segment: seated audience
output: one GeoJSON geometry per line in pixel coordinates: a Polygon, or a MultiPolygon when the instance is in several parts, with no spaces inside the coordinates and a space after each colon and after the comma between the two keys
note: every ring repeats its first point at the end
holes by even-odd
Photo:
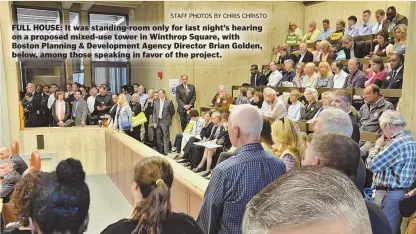
{"type": "Polygon", "coordinates": [[[316,22],[313,20],[309,22],[309,29],[308,33],[303,36],[302,41],[302,42],[309,43],[314,43],[317,39],[318,35],[319,37],[320,32],[316,27],[316,22]]]}
{"type": "Polygon", "coordinates": [[[355,16],[350,16],[348,19],[348,27],[345,29],[344,34],[344,35],[348,35],[352,37],[354,37],[358,36],[359,29],[356,24],[357,22],[357,17],[355,16]]]}
{"type": "Polygon", "coordinates": [[[130,135],[133,131],[132,120],[132,110],[130,107],[125,95],[124,94],[120,94],[118,100],[118,106],[114,123],[114,128],[120,130],[124,131],[125,133],[130,135]]]}
{"type": "Polygon", "coordinates": [[[298,63],[306,63],[313,62],[313,55],[307,48],[307,44],[305,43],[300,43],[299,48],[300,53],[297,59],[298,63]]]}
{"type": "Polygon", "coordinates": [[[366,44],[362,42],[357,42],[353,40],[352,36],[348,35],[344,35],[342,38],[342,44],[343,46],[339,52],[337,57],[336,60],[342,60],[354,58],[363,58],[369,54],[369,46],[366,44]]]}
{"type": "Polygon", "coordinates": [[[321,114],[316,119],[314,122],[314,133],[317,134],[321,133],[330,132],[340,134],[346,136],[351,137],[353,129],[350,119],[349,115],[342,110],[335,108],[328,108],[323,110],[321,114]]]}
{"type": "Polygon", "coordinates": [[[106,229],[102,231],[102,234],[135,233],[158,233],[165,234],[169,233],[182,234],[202,234],[204,233],[192,217],[185,214],[172,212],[170,201],[171,188],[173,183],[174,177],[173,169],[167,160],[159,157],[150,157],[142,160],[135,166],[132,190],[132,194],[136,204],[133,211],[131,219],[123,219],[113,224],[109,225],[106,229]]]}
{"type": "Polygon", "coordinates": [[[349,58],[348,65],[349,74],[346,78],[343,88],[364,88],[364,84],[367,78],[364,72],[360,70],[359,69],[360,64],[358,59],[354,58],[350,59],[349,58]]]}
{"type": "Polygon", "coordinates": [[[85,126],[86,124],[87,117],[88,111],[88,109],[86,101],[82,98],[82,94],[80,90],[78,90],[74,92],[74,102],[72,106],[73,108],[71,113],[72,113],[71,117],[74,121],[76,126],[80,126],[78,125],[85,126]]]}
{"type": "MultiPolygon", "coordinates": [[[[179,157],[183,156],[183,149],[191,137],[196,137],[194,138],[202,139],[201,138],[200,134],[203,128],[204,124],[204,122],[209,122],[210,120],[210,116],[209,112],[205,113],[205,115],[203,119],[199,114],[197,110],[193,109],[192,108],[189,112],[189,116],[190,120],[188,124],[192,123],[192,129],[191,127],[189,134],[188,132],[176,135],[175,142],[175,143],[176,152],[180,154],[177,155],[179,159],[179,157]],[[176,142],[176,138],[178,138],[178,135],[180,135],[180,141],[176,142]]],[[[175,151],[175,150],[172,149],[172,151],[175,151]]]]}
{"type": "Polygon", "coordinates": [[[242,105],[236,107],[231,113],[228,123],[229,134],[232,145],[237,148],[234,156],[221,163],[213,170],[211,179],[205,193],[203,203],[197,220],[201,227],[205,233],[227,233],[240,234],[244,211],[248,202],[259,192],[278,177],[284,174],[286,170],[283,162],[270,153],[265,152],[259,141],[263,122],[262,117],[256,108],[249,105],[242,105]],[[263,176],[252,176],[261,172],[268,172],[261,175],[263,176]],[[246,118],[240,118],[243,114],[246,118]]]}
{"type": "Polygon", "coordinates": [[[365,81],[364,86],[365,87],[369,86],[370,84],[374,84],[380,87],[382,85],[385,78],[387,74],[387,72],[385,68],[384,63],[381,57],[375,55],[371,58],[370,62],[371,68],[372,71],[367,74],[367,81],[365,81]]]}
{"type": "Polygon", "coordinates": [[[347,77],[349,75],[343,69],[343,65],[341,61],[336,61],[331,64],[332,71],[334,74],[334,83],[333,88],[343,88],[344,85],[347,77]]]}
{"type": "Polygon", "coordinates": [[[356,189],[354,184],[344,175],[336,170],[325,167],[310,166],[308,167],[301,167],[293,170],[274,181],[253,198],[247,205],[242,226],[242,234],[249,234],[280,233],[285,234],[306,233],[310,234],[333,233],[358,234],[371,234],[371,227],[364,201],[360,192],[356,189]]]}
{"type": "Polygon", "coordinates": [[[9,159],[13,162],[13,170],[16,170],[21,176],[28,168],[28,167],[25,161],[18,155],[12,155],[10,149],[6,147],[1,147],[0,150],[0,160],[4,160],[9,159]]]}
{"type": "Polygon", "coordinates": [[[203,168],[206,161],[206,163],[205,172],[200,176],[205,177],[210,176],[213,162],[213,158],[214,156],[218,156],[221,152],[229,150],[231,147],[231,143],[229,138],[227,125],[228,121],[228,113],[223,113],[221,116],[221,121],[219,129],[220,132],[216,138],[212,140],[212,141],[218,145],[220,145],[223,147],[215,148],[205,148],[203,154],[203,156],[199,164],[193,171],[197,173],[203,171],[203,168]]]}
{"type": "Polygon", "coordinates": [[[16,213],[19,218],[17,222],[13,223],[9,223],[5,229],[5,232],[11,231],[11,233],[23,233],[32,234],[29,219],[29,197],[31,193],[38,184],[44,174],[43,171],[35,170],[30,172],[22,178],[20,182],[16,186],[15,190],[13,193],[11,201],[14,205],[16,213]]]}
{"type": "Polygon", "coordinates": [[[321,106],[312,119],[307,122],[313,123],[313,122],[320,114],[323,110],[331,107],[332,99],[332,93],[330,91],[326,91],[321,94],[321,98],[322,97],[319,101],[320,106],[321,106]]]}
{"type": "MultiPolygon", "coordinates": [[[[379,87],[377,85],[371,84],[364,89],[364,94],[363,96],[365,104],[361,106],[360,111],[360,122],[359,120],[360,131],[366,131],[375,133],[379,133],[381,130],[379,120],[380,117],[383,112],[389,109],[393,110],[395,105],[385,100],[383,96],[381,95],[379,87]]],[[[374,146],[374,143],[368,142],[364,142],[360,142],[361,150],[364,157],[368,151],[368,150],[374,146]]]]}
{"type": "Polygon", "coordinates": [[[260,91],[256,91],[254,94],[252,102],[250,104],[255,106],[259,108],[260,109],[261,109],[264,101],[264,97],[262,92],[260,91]]]}
{"type": "Polygon", "coordinates": [[[298,36],[299,39],[301,39],[303,35],[302,29],[301,31],[297,26],[296,23],[292,22],[290,22],[289,25],[289,35],[294,35],[298,36]]]}
{"type": "Polygon", "coordinates": [[[292,120],[294,121],[298,121],[301,117],[301,114],[302,110],[304,107],[303,105],[299,100],[302,95],[297,89],[295,89],[290,92],[290,94],[289,99],[291,103],[291,104],[288,109],[288,113],[287,117],[292,120]]]}
{"type": "Polygon", "coordinates": [[[303,158],[303,144],[302,139],[299,128],[295,122],[285,117],[275,121],[272,125],[272,138],[274,143],[273,147],[273,153],[283,161],[285,165],[287,171],[292,170],[290,169],[300,167],[302,156],[303,158]]]}
{"type": "Polygon", "coordinates": [[[250,88],[247,89],[247,97],[250,104],[252,101],[253,101],[255,92],[255,89],[250,87],[250,88]]]}
{"type": "Polygon", "coordinates": [[[332,92],[332,101],[331,106],[342,110],[349,115],[352,125],[353,130],[352,133],[351,138],[358,143],[359,143],[360,139],[360,132],[358,122],[358,116],[355,116],[353,112],[351,110],[351,96],[347,91],[343,90],[337,90],[332,92]]]}
{"type": "Polygon", "coordinates": [[[71,112],[69,103],[64,101],[64,93],[61,91],[57,91],[55,95],[56,99],[52,106],[51,110],[53,119],[53,123],[52,126],[57,127],[55,126],[64,127],[66,122],[70,117],[70,112],[71,112]]]}
{"type": "Polygon", "coordinates": [[[303,79],[305,74],[304,73],[305,63],[301,62],[299,62],[296,66],[296,75],[293,81],[293,86],[298,88],[303,87],[303,79]]]}
{"type": "Polygon", "coordinates": [[[2,202],[4,203],[8,203],[15,188],[16,184],[20,181],[21,177],[21,175],[15,170],[14,169],[14,164],[12,160],[8,159],[2,159],[4,160],[0,160],[0,177],[4,179],[1,183],[0,190],[0,198],[2,198],[2,202]]]}
{"type": "Polygon", "coordinates": [[[320,63],[321,61],[330,63],[335,60],[334,48],[332,46],[327,40],[324,40],[319,42],[320,49],[321,51],[320,56],[318,59],[320,63]]]}
{"type": "Polygon", "coordinates": [[[407,26],[403,24],[399,24],[395,29],[394,32],[395,37],[394,38],[395,42],[393,48],[394,51],[400,54],[405,54],[406,47],[407,31],[407,26]]]}
{"type": "Polygon", "coordinates": [[[316,89],[312,88],[306,88],[304,92],[304,95],[306,99],[307,103],[307,105],[305,105],[305,108],[301,109],[301,120],[306,121],[312,119],[320,108],[320,106],[317,102],[318,93],[316,89]]]}
{"type": "Polygon", "coordinates": [[[314,50],[310,53],[312,53],[314,57],[313,62],[319,62],[322,54],[320,43],[320,41],[316,41],[314,45],[314,50]]]}
{"type": "Polygon", "coordinates": [[[297,60],[296,56],[290,53],[287,49],[283,48],[281,48],[280,51],[280,56],[277,62],[279,64],[284,64],[285,61],[290,59],[295,62],[297,61],[297,60]]]}
{"type": "Polygon", "coordinates": [[[270,121],[272,123],[277,119],[287,116],[287,112],[286,107],[282,100],[280,100],[277,96],[276,91],[270,88],[265,88],[263,91],[264,101],[261,108],[261,112],[263,116],[267,117],[270,121]]]}
{"type": "MultiPolygon", "coordinates": [[[[264,74],[260,72],[257,65],[255,64],[253,64],[250,69],[251,74],[250,81],[250,85],[253,86],[266,86],[268,82],[267,79],[264,74]]],[[[275,60],[272,59],[271,61],[277,61],[277,59],[275,60]]]]}
{"type": "Polygon", "coordinates": [[[280,56],[280,51],[281,47],[278,45],[274,45],[272,51],[271,60],[269,61],[273,61],[277,63],[278,60],[280,56]]]}
{"type": "Polygon", "coordinates": [[[384,79],[382,87],[384,89],[401,89],[402,87],[403,80],[404,66],[404,57],[402,54],[394,53],[390,56],[390,64],[392,71],[388,73],[386,78],[384,79]]]}
{"type": "MultiPolygon", "coordinates": [[[[377,23],[375,24],[374,25],[372,29],[372,34],[376,34],[380,31],[383,30],[383,24],[384,20],[385,22],[385,11],[382,9],[380,9],[376,11],[375,16],[377,23]]],[[[387,30],[384,30],[385,31],[387,32],[387,30]]]]}
{"type": "Polygon", "coordinates": [[[307,63],[305,66],[304,71],[304,75],[302,79],[302,87],[305,88],[315,88],[317,84],[319,77],[317,73],[315,71],[316,67],[314,63],[307,63]]]}
{"type": "MultiPolygon", "coordinates": [[[[358,189],[362,192],[362,185],[365,179],[365,167],[363,162],[360,157],[360,152],[357,144],[346,136],[334,133],[328,132],[329,133],[315,134],[314,138],[305,153],[305,158],[302,165],[316,165],[328,167],[336,170],[347,176],[351,181],[355,183],[358,189]]],[[[390,227],[386,217],[378,206],[369,201],[365,201],[370,221],[373,234],[392,234],[390,227]]]]}
{"type": "Polygon", "coordinates": [[[291,59],[289,59],[284,62],[284,66],[283,70],[284,70],[283,76],[280,82],[279,87],[284,87],[291,86],[291,84],[293,84],[294,77],[296,76],[294,69],[295,62],[291,59]]]}
{"type": "Polygon", "coordinates": [[[239,95],[237,101],[236,100],[236,105],[247,104],[249,103],[249,101],[247,97],[247,89],[243,87],[239,89],[239,95]]]}
{"type": "Polygon", "coordinates": [[[226,88],[222,85],[220,85],[218,89],[218,92],[214,98],[212,102],[217,110],[224,112],[228,112],[229,110],[229,105],[233,103],[233,99],[231,95],[227,94],[226,88]]]}
{"type": "Polygon", "coordinates": [[[282,74],[277,69],[277,64],[275,62],[271,61],[269,64],[269,69],[270,67],[271,72],[267,86],[276,87],[278,85],[282,78],[282,74]]]}
{"type": "Polygon", "coordinates": [[[380,125],[383,135],[376,142],[374,148],[369,151],[369,155],[367,159],[367,168],[374,173],[373,183],[376,187],[375,196],[375,203],[381,207],[385,214],[390,224],[393,234],[400,234],[401,216],[399,209],[399,201],[406,193],[408,188],[410,188],[416,179],[416,174],[413,172],[416,167],[416,143],[409,131],[405,129],[406,122],[404,118],[399,112],[391,110],[385,110],[380,118],[380,125]]]}
{"type": "Polygon", "coordinates": [[[396,8],[393,6],[389,6],[391,7],[387,8],[386,15],[387,16],[383,23],[383,30],[390,32],[394,32],[394,31],[398,25],[403,24],[407,26],[408,24],[408,20],[406,16],[401,15],[396,12],[396,8]]]}
{"type": "Polygon", "coordinates": [[[345,21],[344,21],[340,19],[339,18],[336,22],[336,28],[335,33],[340,33],[344,34],[346,24],[345,21]]]}
{"type": "Polygon", "coordinates": [[[370,22],[371,15],[371,11],[369,10],[364,10],[362,14],[363,25],[358,29],[358,36],[369,35],[373,34],[372,33],[372,29],[374,24],[370,22]]]}
{"type": "Polygon", "coordinates": [[[385,31],[381,31],[377,33],[376,38],[378,44],[375,46],[374,53],[376,55],[382,57],[390,56],[393,52],[393,46],[389,41],[389,34],[385,31]]]}
{"type": "Polygon", "coordinates": [[[82,233],[87,230],[89,217],[88,213],[90,202],[90,195],[88,187],[85,181],[85,174],[80,161],[70,158],[59,162],[55,171],[50,173],[46,173],[31,193],[29,199],[29,216],[33,223],[32,229],[37,233],[82,233]]]}
{"type": "Polygon", "coordinates": [[[318,80],[316,86],[316,88],[333,88],[334,84],[334,77],[332,73],[332,71],[328,62],[321,62],[319,63],[318,72],[318,80]]]}
{"type": "Polygon", "coordinates": [[[333,31],[330,27],[330,23],[328,19],[324,19],[322,23],[323,29],[324,29],[320,34],[317,39],[319,41],[325,40],[329,40],[330,39],[330,35],[334,32],[333,31]]]}

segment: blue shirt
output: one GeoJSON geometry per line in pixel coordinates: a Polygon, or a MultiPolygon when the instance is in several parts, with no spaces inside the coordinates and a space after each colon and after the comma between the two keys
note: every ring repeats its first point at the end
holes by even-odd
{"type": "Polygon", "coordinates": [[[318,37],[317,40],[321,41],[322,40],[328,40],[328,39],[333,32],[334,31],[330,28],[326,29],[328,30],[323,30],[318,37]]]}
{"type": "Polygon", "coordinates": [[[358,29],[358,36],[367,35],[373,34],[372,33],[372,29],[374,25],[373,23],[369,22],[366,23],[358,29]]]}
{"type": "Polygon", "coordinates": [[[139,93],[139,102],[142,108],[142,111],[144,111],[145,107],[145,105],[144,105],[147,99],[148,99],[148,95],[145,93],[144,93],[140,95],[139,93]]]}
{"type": "Polygon", "coordinates": [[[367,168],[374,173],[373,182],[376,186],[381,186],[389,188],[407,188],[411,187],[416,178],[416,143],[409,131],[404,130],[391,137],[391,139],[381,150],[375,149],[370,150],[367,160],[367,168]]]}
{"type": "Polygon", "coordinates": [[[243,146],[236,151],[234,156],[218,164],[213,171],[211,179],[205,194],[204,199],[197,221],[206,234],[242,234],[242,222],[246,205],[259,192],[278,177],[284,174],[286,170],[284,163],[274,155],[265,151],[260,143],[256,143],[243,146]]]}
{"type": "Polygon", "coordinates": [[[349,35],[353,37],[359,36],[358,35],[358,28],[355,24],[350,27],[347,27],[344,32],[344,35],[349,35]]]}

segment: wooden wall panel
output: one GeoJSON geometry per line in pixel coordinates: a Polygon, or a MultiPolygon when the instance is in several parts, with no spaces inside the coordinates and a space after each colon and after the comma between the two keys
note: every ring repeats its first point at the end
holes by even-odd
{"type": "Polygon", "coordinates": [[[322,30],[322,20],[326,19],[330,20],[331,26],[335,30],[335,24],[338,19],[341,19],[347,22],[348,17],[352,15],[356,16],[358,20],[357,24],[362,26],[362,12],[365,10],[370,10],[372,13],[371,22],[375,23],[375,12],[379,9],[386,10],[390,6],[395,6],[398,13],[409,17],[409,9],[410,1],[343,1],[327,1],[319,3],[313,4],[309,6],[306,6],[305,13],[304,21],[303,23],[304,27],[300,29],[306,32],[310,20],[315,20],[317,23],[318,30],[322,30]]]}
{"type": "Polygon", "coordinates": [[[189,202],[189,209],[188,214],[194,218],[195,219],[197,219],[199,212],[200,211],[203,200],[203,198],[198,196],[197,195],[193,193],[189,193],[189,198],[188,196],[189,202]]]}
{"type": "Polygon", "coordinates": [[[182,184],[175,179],[174,180],[171,190],[171,201],[173,201],[175,202],[172,202],[172,206],[175,210],[182,211],[187,211],[188,209],[188,200],[187,195],[188,197],[188,191],[187,187],[182,184]]]}

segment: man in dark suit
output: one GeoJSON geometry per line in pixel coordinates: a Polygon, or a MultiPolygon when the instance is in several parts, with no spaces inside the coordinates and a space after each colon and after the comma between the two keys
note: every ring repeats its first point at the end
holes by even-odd
{"type": "Polygon", "coordinates": [[[401,15],[397,13],[395,8],[394,6],[390,6],[387,10],[386,12],[387,18],[388,19],[383,22],[383,30],[389,32],[394,31],[397,26],[401,24],[409,25],[408,24],[408,20],[406,16],[401,15]]]}
{"type": "Polygon", "coordinates": [[[188,84],[188,76],[186,75],[182,75],[181,78],[182,84],[176,87],[176,98],[178,105],[178,106],[177,110],[180,116],[182,132],[184,131],[189,120],[188,118],[187,111],[194,107],[194,104],[196,99],[196,95],[195,86],[188,84]]]}
{"type": "Polygon", "coordinates": [[[169,128],[171,126],[172,122],[173,115],[175,114],[174,106],[171,100],[166,99],[166,94],[164,89],[160,89],[158,92],[158,98],[156,101],[155,99],[153,115],[154,126],[156,131],[158,150],[161,154],[167,155],[169,148],[170,137],[169,128]]]}
{"type": "Polygon", "coordinates": [[[71,116],[71,117],[74,121],[76,126],[83,125],[81,126],[85,126],[88,113],[88,109],[86,101],[82,98],[82,92],[79,90],[78,90],[74,92],[74,102],[72,107],[71,116]]]}
{"type": "Polygon", "coordinates": [[[300,54],[297,59],[298,62],[302,62],[306,64],[306,63],[313,62],[313,54],[309,51],[307,49],[307,44],[305,43],[300,43],[299,48],[300,54]]]}
{"type": "Polygon", "coordinates": [[[0,147],[0,160],[4,160],[9,159],[13,162],[13,169],[16,170],[21,176],[24,172],[24,171],[28,169],[28,167],[26,163],[20,156],[16,155],[11,155],[10,149],[6,147],[2,147],[1,149],[0,147]]]}
{"type": "Polygon", "coordinates": [[[384,80],[383,84],[381,88],[384,89],[401,89],[402,87],[404,68],[404,57],[402,54],[394,53],[390,56],[390,63],[392,71],[390,72],[384,80]]]}
{"type": "Polygon", "coordinates": [[[251,74],[250,81],[250,85],[253,86],[266,86],[268,82],[267,79],[264,74],[259,71],[258,66],[259,65],[253,64],[250,69],[251,74]]]}
{"type": "Polygon", "coordinates": [[[17,171],[13,170],[13,163],[11,160],[7,159],[5,160],[0,160],[0,178],[3,178],[3,181],[1,182],[0,191],[0,198],[4,199],[3,200],[3,203],[8,203],[10,200],[12,194],[17,183],[20,181],[21,177],[17,171]]]}
{"type": "Polygon", "coordinates": [[[360,64],[358,59],[354,58],[353,58],[348,61],[348,66],[349,74],[346,78],[343,88],[364,88],[364,84],[367,79],[365,74],[363,71],[359,70],[360,64]]]}
{"type": "Polygon", "coordinates": [[[28,83],[26,89],[27,93],[31,93],[32,95],[31,108],[29,114],[29,118],[30,120],[27,127],[38,127],[47,126],[45,122],[44,112],[47,104],[43,101],[41,94],[41,93],[36,92],[36,85],[33,83],[28,83]]]}
{"type": "Polygon", "coordinates": [[[346,59],[355,58],[363,58],[369,54],[369,45],[365,43],[357,42],[353,40],[352,36],[348,35],[344,35],[342,38],[342,42],[343,48],[342,46],[341,51],[344,51],[346,58],[346,59]]]}

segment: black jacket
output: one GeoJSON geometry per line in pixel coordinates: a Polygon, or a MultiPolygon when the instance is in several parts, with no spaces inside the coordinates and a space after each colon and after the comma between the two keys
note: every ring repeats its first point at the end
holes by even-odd
{"type": "Polygon", "coordinates": [[[296,56],[292,54],[289,54],[285,56],[280,56],[277,62],[279,63],[277,64],[283,64],[286,60],[291,59],[296,65],[297,61],[297,57],[296,56]]]}
{"type": "Polygon", "coordinates": [[[201,139],[205,138],[209,138],[210,136],[213,125],[213,123],[211,122],[203,128],[200,133],[200,135],[201,139]]]}
{"type": "Polygon", "coordinates": [[[389,72],[383,82],[382,89],[402,89],[404,67],[404,66],[405,65],[403,65],[399,72],[393,78],[393,71],[389,72]]]}
{"type": "Polygon", "coordinates": [[[8,203],[10,200],[12,194],[17,183],[21,180],[21,175],[16,171],[14,170],[7,175],[6,175],[3,182],[2,181],[2,186],[0,190],[0,197],[3,198],[3,203],[8,203]]]}
{"type": "Polygon", "coordinates": [[[359,143],[360,139],[360,133],[359,126],[357,120],[351,111],[349,114],[352,123],[353,129],[352,135],[351,137],[355,142],[359,143]]]}
{"type": "Polygon", "coordinates": [[[12,155],[10,158],[10,159],[13,163],[14,164],[13,169],[16,170],[21,176],[24,172],[24,171],[28,169],[28,167],[26,163],[20,156],[16,155],[12,155]]]}
{"type": "Polygon", "coordinates": [[[266,77],[263,73],[259,72],[258,74],[257,72],[257,77],[254,76],[256,75],[251,75],[250,80],[250,85],[253,86],[266,86],[268,82],[266,77]]]}
{"type": "Polygon", "coordinates": [[[283,76],[281,80],[278,85],[280,87],[281,87],[283,82],[287,81],[289,82],[293,82],[293,80],[296,75],[295,71],[292,71],[288,72],[284,72],[283,76]]]}
{"type": "Polygon", "coordinates": [[[103,96],[99,94],[96,96],[94,108],[96,113],[98,117],[103,116],[108,113],[112,105],[112,99],[111,95],[107,94],[108,95],[103,96]],[[107,106],[107,108],[108,109],[99,111],[97,108],[97,107],[101,106],[99,107],[107,106]]]}
{"type": "MultiPolygon", "coordinates": [[[[57,127],[57,124],[59,121],[58,117],[56,115],[56,104],[57,100],[55,100],[51,108],[51,109],[53,120],[52,126],[55,127],[57,127]]],[[[64,119],[62,120],[64,123],[70,118],[71,114],[71,110],[68,102],[65,102],[65,112],[64,119]]]]}
{"type": "MultiPolygon", "coordinates": [[[[354,50],[354,54],[355,58],[363,58],[369,54],[370,47],[369,45],[365,43],[357,42],[354,41],[354,46],[353,44],[354,50]]],[[[350,49],[349,49],[342,47],[341,50],[343,50],[346,56],[346,59],[350,59],[351,58],[350,49]]]]}
{"type": "Polygon", "coordinates": [[[320,108],[321,106],[315,101],[310,105],[305,105],[305,108],[301,109],[301,120],[308,120],[312,119],[320,108]]]}
{"type": "Polygon", "coordinates": [[[314,57],[312,53],[309,51],[307,51],[304,56],[303,59],[304,60],[299,60],[301,59],[301,55],[298,56],[297,61],[300,62],[306,63],[313,62],[314,57]]]}

